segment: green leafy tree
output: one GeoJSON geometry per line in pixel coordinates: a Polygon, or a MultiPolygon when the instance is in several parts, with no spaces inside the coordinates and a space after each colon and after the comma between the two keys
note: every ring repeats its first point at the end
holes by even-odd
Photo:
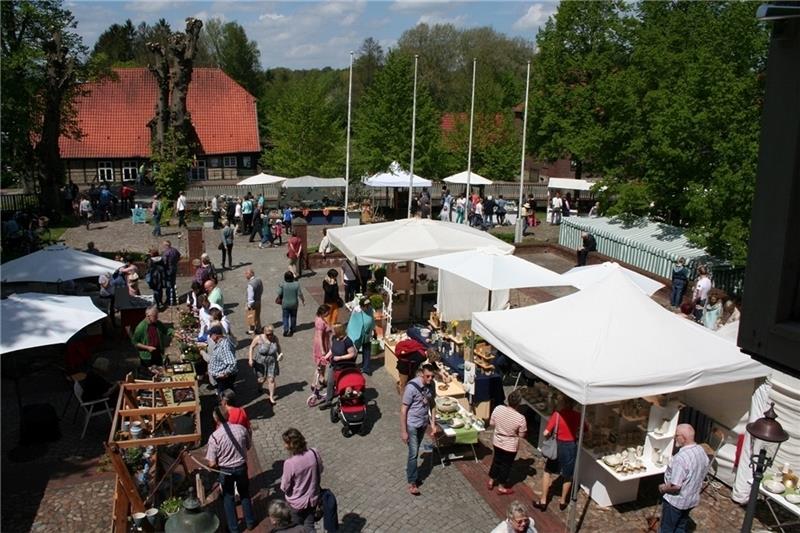
{"type": "MultiPolygon", "coordinates": [[[[354,114],[353,127],[353,156],[355,175],[386,170],[394,160],[407,167],[410,161],[412,121],[414,64],[413,58],[402,52],[393,51],[388,54],[386,64],[376,77],[373,84],[361,100],[354,114]]],[[[439,117],[426,86],[418,82],[416,122],[415,163],[414,173],[429,178],[443,177],[442,154],[440,144],[439,117]]]]}
{"type": "Polygon", "coordinates": [[[270,112],[270,148],[263,153],[261,165],[280,175],[294,177],[305,175],[314,175],[322,177],[335,177],[344,175],[345,135],[345,127],[342,115],[335,102],[334,96],[333,81],[329,76],[315,76],[298,80],[289,87],[270,112]]]}
{"type": "Polygon", "coordinates": [[[76,24],[71,12],[64,9],[59,1],[41,1],[19,0],[2,3],[2,127],[3,172],[19,178],[26,186],[38,185],[43,206],[46,210],[54,212],[60,209],[59,188],[64,182],[64,171],[59,152],[58,140],[61,135],[79,136],[80,132],[74,120],[73,99],[81,93],[80,82],[95,76],[92,65],[82,62],[86,52],[81,39],[74,31],[76,24]]]}
{"type": "Polygon", "coordinates": [[[353,66],[353,101],[357,102],[366,91],[372,84],[377,74],[382,67],[385,61],[385,54],[380,44],[373,37],[368,37],[363,42],[356,55],[353,66]]]}
{"type": "Polygon", "coordinates": [[[92,55],[95,59],[108,63],[114,66],[134,66],[135,54],[134,50],[137,30],[129,18],[124,24],[113,24],[100,35],[93,48],[92,55]],[[100,57],[101,53],[104,57],[100,57]]]}
{"type": "Polygon", "coordinates": [[[218,19],[211,18],[206,24],[201,35],[197,62],[197,66],[214,66],[221,69],[256,97],[260,96],[263,90],[265,80],[260,64],[260,52],[256,42],[249,39],[243,27],[235,22],[224,23],[218,19]]]}
{"type": "MultiPolygon", "coordinates": [[[[508,181],[516,181],[519,171],[521,141],[521,128],[515,127],[513,113],[476,113],[473,129],[472,165],[473,171],[491,180],[508,181]]],[[[456,128],[450,133],[443,132],[443,148],[447,153],[447,175],[466,170],[469,145],[469,115],[457,115],[456,128]]]]}

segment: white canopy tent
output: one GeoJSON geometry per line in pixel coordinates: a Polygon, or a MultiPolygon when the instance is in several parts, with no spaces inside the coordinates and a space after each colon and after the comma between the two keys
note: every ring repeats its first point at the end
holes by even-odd
{"type": "MultiPolygon", "coordinates": [[[[474,172],[471,172],[469,179],[470,186],[492,185],[492,181],[474,172]]],[[[467,184],[467,170],[459,173],[451,175],[443,180],[448,183],[455,184],[467,184]]]]}
{"type": "Polygon", "coordinates": [[[106,314],[97,308],[89,297],[83,297],[36,293],[25,293],[19,295],[15,294],[0,302],[0,317],[2,325],[0,332],[0,353],[4,354],[15,351],[49,345],[65,343],[76,333],[88,325],[105,318],[106,314]]]}
{"type": "Polygon", "coordinates": [[[3,283],[24,282],[38,282],[51,283],[98,276],[105,273],[110,273],[123,266],[123,263],[92,254],[79,251],[60,244],[56,244],[6,263],[2,267],[2,279],[3,283]]]}
{"type": "Polygon", "coordinates": [[[616,263],[612,262],[605,262],[598,265],[591,265],[572,268],[563,275],[566,280],[572,285],[580,289],[585,289],[606,280],[613,272],[620,272],[644,292],[649,297],[665,286],[664,285],[648,277],[631,270],[623,267],[616,263]]]}
{"type": "Polygon", "coordinates": [[[271,175],[262,172],[256,175],[251,176],[237,183],[238,186],[244,186],[267,185],[275,184],[283,182],[287,179],[283,177],[271,175]]]}
{"type": "MultiPolygon", "coordinates": [[[[582,446],[586,405],[597,404],[676,392],[699,387],[756,379],[769,375],[769,370],[714,333],[666,310],[644,294],[620,270],[616,270],[599,283],[573,294],[548,302],[524,308],[473,314],[472,329],[491,344],[525,368],[583,405],[578,448],[582,446]]],[[[580,480],[581,453],[578,453],[575,477],[580,480]]],[[[574,531],[575,517],[573,511],[570,515],[570,530],[574,531]]],[[[577,483],[573,488],[572,500],[577,499],[577,483]]]]}
{"type": "MultiPolygon", "coordinates": [[[[375,174],[365,179],[364,184],[370,187],[381,187],[396,188],[409,187],[411,176],[410,172],[402,168],[398,162],[392,162],[388,171],[375,174]]],[[[432,182],[415,174],[413,177],[413,182],[412,186],[416,188],[430,187],[432,182]]]]}
{"type": "Polygon", "coordinates": [[[282,188],[343,188],[346,186],[346,182],[344,178],[322,178],[308,175],[295,178],[289,178],[282,182],[282,188]]]}
{"type": "Polygon", "coordinates": [[[465,225],[428,219],[410,218],[381,223],[330,229],[327,234],[332,244],[345,254],[350,260],[362,265],[377,263],[392,263],[413,261],[436,254],[448,253],[485,248],[493,248],[504,254],[513,254],[514,247],[490,234],[465,225]]]}
{"type": "Polygon", "coordinates": [[[619,271],[611,273],[604,281],[570,295],[538,305],[512,310],[474,314],[472,329],[509,357],[583,405],[609,402],[680,391],[691,388],[763,377],[769,374],[769,370],[714,333],[668,311],[645,295],[619,271]]]}
{"type": "Polygon", "coordinates": [[[503,253],[491,248],[438,255],[420,259],[416,262],[440,269],[438,292],[438,310],[444,320],[463,320],[471,318],[472,312],[487,310],[503,309],[508,306],[509,289],[527,287],[561,286],[570,284],[561,275],[533,263],[512,255],[503,253]]]}
{"type": "Polygon", "coordinates": [[[562,178],[550,177],[548,183],[548,188],[551,189],[568,190],[589,191],[594,184],[582,179],[562,178]]]}

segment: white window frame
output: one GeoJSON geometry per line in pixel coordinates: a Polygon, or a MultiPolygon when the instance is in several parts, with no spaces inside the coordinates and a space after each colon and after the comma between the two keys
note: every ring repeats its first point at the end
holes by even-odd
{"type": "Polygon", "coordinates": [[[238,165],[237,156],[223,156],[223,167],[226,168],[237,168],[238,165]]]}
{"type": "Polygon", "coordinates": [[[138,167],[135,160],[128,160],[122,162],[122,181],[127,182],[136,181],[138,176],[138,167]]]}
{"type": "Polygon", "coordinates": [[[98,181],[107,182],[114,182],[114,168],[113,161],[106,160],[104,161],[98,161],[97,166],[97,173],[98,181]],[[110,179],[108,174],[110,171],[110,179]]]}
{"type": "Polygon", "coordinates": [[[252,157],[250,156],[243,156],[242,161],[242,168],[244,168],[248,169],[252,168],[252,157]]]}

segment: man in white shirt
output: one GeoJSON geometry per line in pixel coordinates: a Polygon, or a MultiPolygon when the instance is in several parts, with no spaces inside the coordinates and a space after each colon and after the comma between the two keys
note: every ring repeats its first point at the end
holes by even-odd
{"type": "Polygon", "coordinates": [[[561,220],[563,204],[560,193],[556,193],[556,196],[553,197],[551,201],[551,219],[550,221],[551,225],[556,224],[560,224],[561,220]]]}
{"type": "Polygon", "coordinates": [[[220,217],[221,211],[219,205],[219,199],[218,195],[214,195],[211,201],[211,210],[213,218],[213,229],[220,229],[220,217]]]}
{"type": "Polygon", "coordinates": [[[187,199],[185,195],[184,191],[180,191],[176,203],[176,209],[178,213],[178,218],[179,220],[178,227],[186,227],[185,216],[187,203],[187,199]]]}

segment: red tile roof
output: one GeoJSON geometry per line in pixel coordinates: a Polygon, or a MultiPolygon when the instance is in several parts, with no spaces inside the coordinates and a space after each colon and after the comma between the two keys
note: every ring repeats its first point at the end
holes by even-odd
{"type": "MultiPolygon", "coordinates": [[[[62,137],[59,142],[62,158],[138,158],[149,157],[151,136],[148,124],[154,117],[157,98],[157,86],[154,78],[147,68],[115,68],[118,79],[86,84],[89,93],[76,100],[77,120],[84,136],[79,140],[62,137]]],[[[195,68],[189,88],[187,106],[204,154],[223,154],[261,151],[259,139],[255,98],[222,71],[214,68],[195,68]]]]}

